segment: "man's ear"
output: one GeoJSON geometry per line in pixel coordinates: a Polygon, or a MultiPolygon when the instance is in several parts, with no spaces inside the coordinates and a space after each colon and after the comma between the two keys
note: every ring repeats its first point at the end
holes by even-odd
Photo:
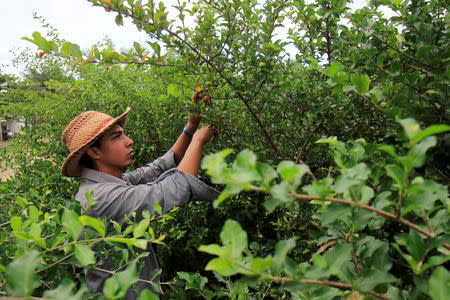
{"type": "Polygon", "coordinates": [[[96,160],[100,158],[101,157],[101,153],[100,149],[97,148],[99,147],[91,146],[86,151],[86,152],[92,159],[96,160]]]}

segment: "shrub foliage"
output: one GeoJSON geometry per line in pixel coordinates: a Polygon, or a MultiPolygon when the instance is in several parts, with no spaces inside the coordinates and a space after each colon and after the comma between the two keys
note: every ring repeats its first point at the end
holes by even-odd
{"type": "MultiPolygon", "coordinates": [[[[95,6],[115,14],[118,27],[126,17],[149,36],[147,45],[136,43],[128,50],[117,50],[109,39],[84,50],[63,38],[40,17],[45,33],[35,32],[25,39],[36,45],[44,55],[37,55],[25,50],[14,59],[28,68],[26,80],[2,73],[0,100],[3,118],[23,117],[30,126],[1,152],[3,166],[15,168],[15,176],[0,185],[0,294],[10,296],[61,299],[119,299],[141,279],[152,283],[165,299],[264,299],[445,299],[449,294],[450,274],[446,264],[450,257],[448,184],[450,136],[448,99],[450,70],[449,65],[450,39],[448,11],[442,0],[371,0],[365,8],[350,10],[350,1],[254,0],[178,2],[169,10],[163,2],[130,0],[89,0],[95,6]],[[126,131],[134,141],[135,158],[131,170],[165,153],[182,130],[188,111],[203,114],[203,120],[220,130],[220,142],[207,146],[202,163],[202,179],[223,191],[214,204],[195,201],[160,218],[144,212],[135,223],[135,215],[127,216],[125,225],[88,217],[74,199],[78,186],[77,180],[60,176],[59,167],[68,153],[59,136],[71,118],[86,110],[97,110],[116,116],[128,106],[132,107],[126,131]],[[108,255],[115,249],[117,268],[106,282],[102,294],[87,291],[82,268],[97,268],[108,255]],[[155,270],[150,278],[139,279],[140,259],[148,243],[155,243],[164,270],[155,270]],[[193,103],[190,96],[195,89],[201,89],[211,97],[211,104],[193,103]],[[382,10],[394,12],[390,18],[383,15],[382,10]]],[[[156,299],[147,290],[138,299],[156,299]]]]}

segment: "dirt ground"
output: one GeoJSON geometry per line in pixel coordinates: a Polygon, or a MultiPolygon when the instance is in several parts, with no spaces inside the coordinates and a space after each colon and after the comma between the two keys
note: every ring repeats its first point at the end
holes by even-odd
{"type": "MultiPolygon", "coordinates": [[[[6,181],[6,180],[14,175],[14,171],[12,169],[8,168],[5,170],[2,169],[4,168],[0,168],[0,181],[6,181]]],[[[8,141],[0,141],[0,148],[7,147],[9,143],[8,141]]],[[[2,162],[3,161],[0,161],[0,165],[2,162]]]]}

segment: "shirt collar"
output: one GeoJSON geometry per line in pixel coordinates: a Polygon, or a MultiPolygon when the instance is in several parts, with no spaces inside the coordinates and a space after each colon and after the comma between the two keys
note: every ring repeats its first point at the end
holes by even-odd
{"type": "Polygon", "coordinates": [[[120,184],[127,184],[128,186],[128,182],[122,179],[120,179],[116,177],[109,174],[92,169],[88,168],[83,168],[82,171],[81,177],[82,179],[86,179],[99,183],[112,182],[120,184]]]}

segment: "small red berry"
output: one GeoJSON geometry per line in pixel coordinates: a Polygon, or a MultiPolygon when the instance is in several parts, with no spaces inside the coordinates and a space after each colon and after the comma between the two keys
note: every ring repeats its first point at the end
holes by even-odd
{"type": "Polygon", "coordinates": [[[209,102],[210,98],[209,96],[206,96],[202,98],[202,103],[208,104],[207,103],[209,102]]]}
{"type": "Polygon", "coordinates": [[[42,51],[41,52],[40,50],[39,55],[41,58],[44,56],[44,52],[42,51]]]}

